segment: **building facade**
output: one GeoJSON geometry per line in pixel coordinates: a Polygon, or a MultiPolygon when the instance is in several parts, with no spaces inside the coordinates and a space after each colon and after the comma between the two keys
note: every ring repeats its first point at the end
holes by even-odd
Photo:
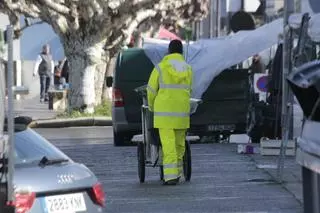
{"type": "MultiPolygon", "coordinates": [[[[245,1],[251,2],[254,0],[210,0],[210,14],[203,20],[193,24],[193,40],[208,38],[214,38],[214,37],[227,35],[229,32],[229,21],[231,17],[232,13],[240,10],[243,6],[245,1]]],[[[268,16],[273,16],[279,13],[283,9],[284,5],[284,0],[265,0],[265,15],[264,20],[267,21],[268,16]]],[[[311,11],[309,4],[309,0],[294,0],[295,4],[295,12],[307,12],[311,11]]]]}

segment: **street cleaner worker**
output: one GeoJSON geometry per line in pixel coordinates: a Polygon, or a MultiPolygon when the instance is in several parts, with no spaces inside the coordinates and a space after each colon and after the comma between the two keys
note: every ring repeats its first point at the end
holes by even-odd
{"type": "Polygon", "coordinates": [[[158,128],[161,142],[163,155],[164,185],[176,185],[179,181],[183,173],[183,160],[185,149],[185,144],[186,132],[190,125],[190,100],[192,84],[192,67],[186,63],[183,56],[183,46],[180,40],[174,40],[170,42],[168,50],[169,54],[164,57],[160,63],[156,65],[149,78],[147,90],[149,108],[154,114],[154,128],[158,128]]]}

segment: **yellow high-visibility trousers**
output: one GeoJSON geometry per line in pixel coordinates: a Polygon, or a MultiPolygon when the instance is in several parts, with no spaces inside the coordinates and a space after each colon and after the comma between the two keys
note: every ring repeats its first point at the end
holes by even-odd
{"type": "Polygon", "coordinates": [[[183,171],[183,159],[185,151],[185,145],[186,129],[166,129],[160,128],[159,131],[160,138],[162,147],[163,157],[163,164],[164,180],[167,181],[181,177],[181,175],[183,171]]]}

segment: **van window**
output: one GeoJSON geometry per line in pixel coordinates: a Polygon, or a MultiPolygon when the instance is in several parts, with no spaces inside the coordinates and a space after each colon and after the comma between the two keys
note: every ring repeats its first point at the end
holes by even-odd
{"type": "Polygon", "coordinates": [[[143,49],[127,49],[129,50],[124,50],[118,57],[116,69],[116,76],[122,81],[148,81],[150,75],[154,67],[152,63],[146,55],[143,49]]]}

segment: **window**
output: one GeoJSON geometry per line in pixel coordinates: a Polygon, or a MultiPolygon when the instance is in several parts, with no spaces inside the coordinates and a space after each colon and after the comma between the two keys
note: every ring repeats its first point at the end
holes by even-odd
{"type": "Polygon", "coordinates": [[[25,131],[17,132],[15,134],[15,157],[16,164],[30,163],[36,161],[40,160],[45,156],[49,159],[56,159],[65,158],[69,158],[60,151],[44,138],[34,131],[30,129],[26,129],[25,131]]]}

